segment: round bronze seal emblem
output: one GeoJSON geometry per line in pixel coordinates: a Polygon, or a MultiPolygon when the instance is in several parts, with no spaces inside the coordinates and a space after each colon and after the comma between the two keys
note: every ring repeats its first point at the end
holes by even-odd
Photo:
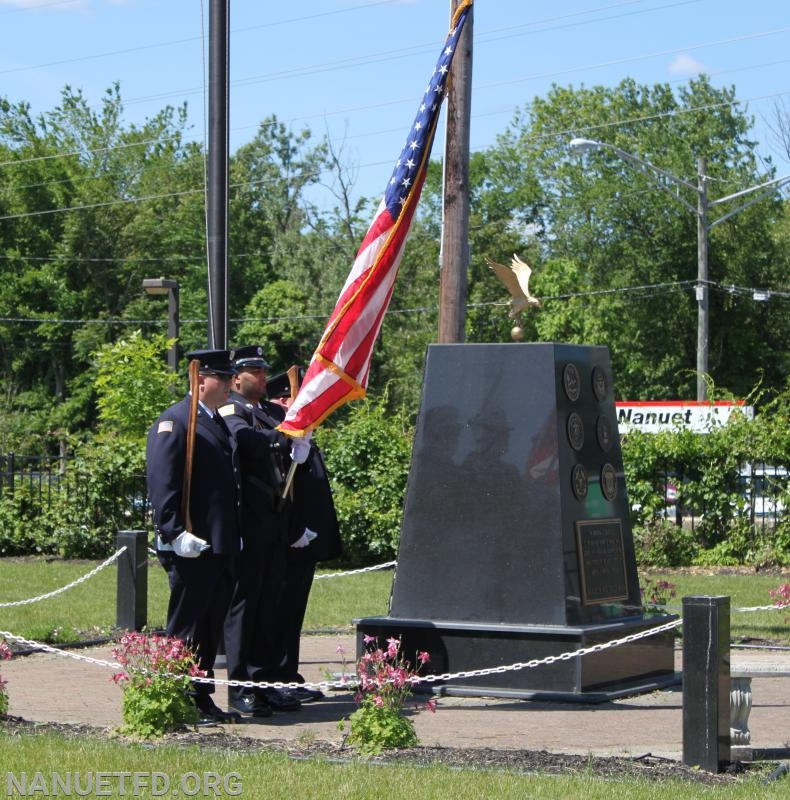
{"type": "Polygon", "coordinates": [[[578,464],[573,467],[572,474],[572,487],[574,494],[578,500],[583,500],[586,498],[588,491],[588,480],[586,470],[581,464],[578,464]]]}
{"type": "Polygon", "coordinates": [[[608,385],[606,375],[603,369],[599,367],[594,367],[591,374],[593,391],[597,401],[603,401],[606,397],[608,389],[608,385]]]}
{"type": "Polygon", "coordinates": [[[577,412],[572,412],[569,416],[567,422],[567,434],[569,442],[572,448],[577,451],[581,450],[584,442],[584,425],[581,417],[577,412]]]}
{"type": "Polygon", "coordinates": [[[581,387],[579,373],[575,364],[569,363],[563,368],[563,385],[565,393],[569,400],[574,402],[579,399],[581,387]]]}
{"type": "Polygon", "coordinates": [[[601,470],[600,481],[601,490],[604,497],[609,501],[613,501],[617,493],[617,477],[615,469],[610,463],[605,463],[601,470]]]}
{"type": "Polygon", "coordinates": [[[605,452],[609,452],[613,443],[611,423],[609,421],[607,417],[599,416],[596,422],[596,435],[599,446],[605,452]]]}

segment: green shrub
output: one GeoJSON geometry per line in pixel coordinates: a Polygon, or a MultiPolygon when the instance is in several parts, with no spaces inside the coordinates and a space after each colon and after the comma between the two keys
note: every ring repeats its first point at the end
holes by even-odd
{"type": "Polygon", "coordinates": [[[325,454],[328,471],[332,484],[346,559],[350,564],[368,564],[394,558],[397,552],[411,449],[412,431],[403,418],[389,414],[386,409],[386,397],[376,402],[367,400],[351,405],[347,419],[332,428],[326,426],[318,432],[317,439],[325,454]]]}
{"type": "Polygon", "coordinates": [[[104,558],[113,551],[116,530],[145,526],[142,508],[133,508],[133,501],[142,499],[139,493],[143,489],[144,455],[142,444],[115,437],[89,442],[81,446],[57,483],[51,485],[48,499],[44,498],[38,488],[22,482],[12,492],[6,491],[0,499],[0,555],[53,554],[69,558],[104,558]]]}
{"type": "Polygon", "coordinates": [[[9,556],[48,552],[50,551],[43,549],[42,506],[40,496],[37,488],[28,484],[22,483],[14,488],[13,492],[6,489],[0,498],[0,556],[9,556]]]}
{"type": "Polygon", "coordinates": [[[670,520],[659,518],[652,518],[633,528],[633,533],[636,561],[641,566],[665,567],[692,565],[698,550],[693,532],[688,528],[676,525],[670,520]]]}

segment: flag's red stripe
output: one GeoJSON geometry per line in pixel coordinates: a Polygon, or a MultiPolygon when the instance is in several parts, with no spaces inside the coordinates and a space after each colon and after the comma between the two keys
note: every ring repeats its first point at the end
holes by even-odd
{"type": "Polygon", "coordinates": [[[390,183],[361,245],[318,347],[309,366],[299,392],[280,428],[293,435],[301,436],[318,426],[331,412],[349,400],[364,396],[369,376],[372,352],[390,302],[407,237],[424,182],[444,88],[444,80],[457,47],[461,29],[473,0],[462,0],[453,16],[453,25],[430,81],[407,142],[395,166],[390,183]]]}

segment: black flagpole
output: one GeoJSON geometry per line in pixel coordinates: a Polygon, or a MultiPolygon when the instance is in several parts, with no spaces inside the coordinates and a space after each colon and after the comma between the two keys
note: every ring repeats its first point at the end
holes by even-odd
{"type": "Polygon", "coordinates": [[[229,159],[228,114],[229,38],[228,32],[229,0],[211,0],[209,22],[209,80],[207,198],[208,305],[209,311],[208,343],[210,348],[223,349],[227,348],[228,330],[227,314],[228,260],[228,163],[229,159]]]}

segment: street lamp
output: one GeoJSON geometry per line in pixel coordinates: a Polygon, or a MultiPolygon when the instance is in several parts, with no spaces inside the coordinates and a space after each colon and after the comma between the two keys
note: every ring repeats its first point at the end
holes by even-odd
{"type": "Polygon", "coordinates": [[[168,366],[174,373],[178,371],[179,350],[178,346],[179,328],[179,285],[176,280],[161,278],[144,279],[142,285],[145,292],[151,295],[168,295],[168,338],[174,341],[168,353],[168,366]]]}
{"type": "Polygon", "coordinates": [[[707,400],[708,347],[709,336],[708,239],[710,230],[739,212],[759,201],[786,182],[790,181],[790,175],[775,179],[717,199],[709,202],[707,191],[706,159],[699,157],[697,163],[697,180],[695,184],[678,177],[637,156],[609,143],[583,138],[573,138],[568,145],[575,152],[582,153],[597,149],[608,149],[636,170],[655,180],[657,186],[670,194],[697,217],[697,281],[695,289],[698,306],[697,351],[697,401],[707,400]],[[740,204],[712,222],[708,222],[708,209],[723,203],[750,195],[755,192],[759,194],[740,204]],[[690,202],[681,195],[683,189],[696,193],[696,205],[690,202]]]}

